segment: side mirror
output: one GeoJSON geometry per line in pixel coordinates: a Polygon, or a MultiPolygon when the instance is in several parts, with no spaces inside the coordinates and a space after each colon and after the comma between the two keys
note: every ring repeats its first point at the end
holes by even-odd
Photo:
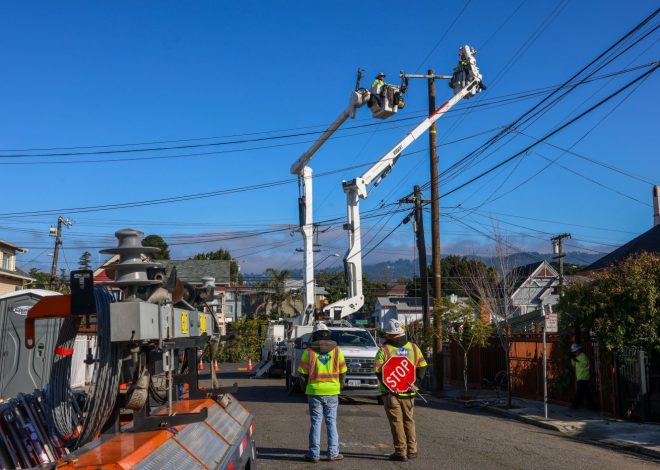
{"type": "Polygon", "coordinates": [[[301,347],[303,349],[304,349],[308,348],[310,344],[307,342],[302,342],[301,347]]]}

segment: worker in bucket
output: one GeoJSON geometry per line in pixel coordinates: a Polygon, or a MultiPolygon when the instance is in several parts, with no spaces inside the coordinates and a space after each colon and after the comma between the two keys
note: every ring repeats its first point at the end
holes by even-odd
{"type": "Polygon", "coordinates": [[[590,379],[590,370],[589,357],[582,350],[582,348],[578,343],[573,343],[570,348],[572,356],[571,359],[572,364],[575,369],[576,387],[575,397],[571,405],[571,409],[577,409],[581,407],[583,402],[586,402],[588,408],[592,408],[592,402],[589,389],[590,379]]]}
{"type": "Polygon", "coordinates": [[[386,340],[377,353],[374,364],[374,370],[379,379],[381,392],[385,410],[391,429],[395,451],[389,456],[389,460],[396,461],[405,461],[417,458],[417,447],[414,414],[414,401],[418,388],[412,383],[409,392],[394,394],[384,385],[382,373],[383,366],[392,356],[406,356],[416,367],[416,382],[421,383],[426,373],[427,364],[419,347],[415,344],[407,340],[402,324],[399,320],[390,319],[384,329],[386,340]]]}
{"type": "Polygon", "coordinates": [[[335,341],[330,340],[330,331],[324,323],[316,323],[313,328],[311,345],[303,353],[298,370],[305,386],[305,392],[308,396],[309,412],[311,423],[309,435],[309,452],[303,457],[306,462],[318,462],[320,458],[320,449],[321,427],[324,417],[326,426],[328,443],[328,461],[334,461],[343,460],[343,455],[339,453],[339,439],[336,420],[337,416],[338,398],[347,370],[345,359],[341,350],[335,341]]]}
{"type": "Polygon", "coordinates": [[[368,104],[370,108],[375,104],[378,108],[382,108],[382,95],[385,89],[384,87],[385,85],[384,78],[385,80],[385,73],[379,72],[374,80],[371,85],[371,94],[370,101],[368,104]]]}

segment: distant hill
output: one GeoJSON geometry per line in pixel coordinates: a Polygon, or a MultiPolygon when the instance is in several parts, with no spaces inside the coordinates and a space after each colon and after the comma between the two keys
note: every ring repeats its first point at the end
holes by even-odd
{"type": "MultiPolygon", "coordinates": [[[[418,262],[408,259],[397,259],[399,260],[387,261],[363,266],[363,271],[371,281],[395,281],[401,279],[408,279],[419,272],[418,262]]],[[[526,252],[511,254],[505,265],[512,267],[524,265],[545,260],[551,262],[554,255],[550,253],[526,252]]],[[[565,264],[589,265],[603,256],[600,254],[580,252],[567,252],[565,260],[565,264]]],[[[499,264],[497,260],[492,258],[480,256],[469,256],[473,259],[478,259],[490,266],[499,264]]],[[[302,278],[303,274],[301,269],[294,269],[290,271],[292,278],[302,278]]],[[[341,271],[344,269],[340,265],[330,271],[341,271]]],[[[250,277],[258,277],[265,276],[265,274],[259,274],[255,275],[247,275],[250,277]]],[[[429,264],[432,258],[429,253],[427,257],[429,264]]],[[[445,255],[444,257],[452,255],[445,255]]]]}

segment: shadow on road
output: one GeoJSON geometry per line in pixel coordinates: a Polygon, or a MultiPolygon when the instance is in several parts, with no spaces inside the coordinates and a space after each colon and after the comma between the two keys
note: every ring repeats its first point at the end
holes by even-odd
{"type": "MultiPolygon", "coordinates": [[[[297,461],[304,462],[305,451],[299,449],[283,448],[268,448],[260,447],[257,449],[258,455],[258,459],[261,461],[267,460],[276,461],[297,461]]],[[[349,452],[341,451],[342,455],[344,455],[345,459],[363,459],[388,461],[387,455],[379,454],[349,452]]]]}

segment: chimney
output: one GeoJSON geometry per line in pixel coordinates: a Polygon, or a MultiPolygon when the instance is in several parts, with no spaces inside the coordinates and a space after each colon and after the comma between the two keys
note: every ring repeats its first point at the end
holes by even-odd
{"type": "Polygon", "coordinates": [[[654,219],[654,227],[660,225],[660,185],[656,185],[653,189],[653,199],[654,219]]]}

